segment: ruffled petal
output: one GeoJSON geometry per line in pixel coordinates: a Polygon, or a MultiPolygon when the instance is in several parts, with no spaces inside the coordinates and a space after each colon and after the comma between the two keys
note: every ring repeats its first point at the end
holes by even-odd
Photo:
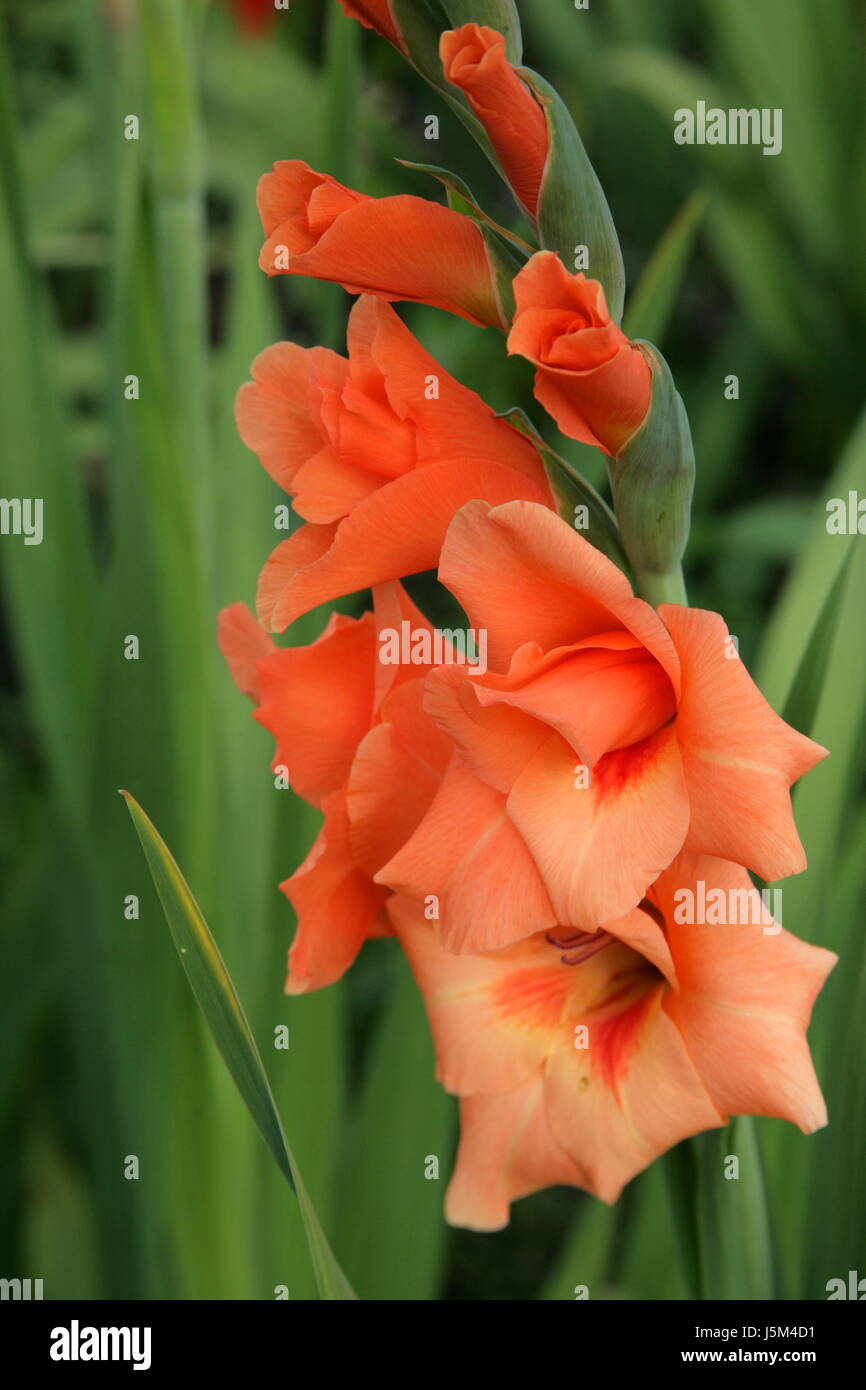
{"type": "Polygon", "coordinates": [[[445,534],[455,513],[469,498],[484,497],[496,502],[527,496],[544,503],[545,489],[525,475],[490,462],[463,458],[427,464],[384,486],[359,503],[338,527],[305,527],[276,548],[266,564],[259,582],[257,605],[260,619],[270,630],[281,630],[308,610],[333,599],[391,579],[396,579],[436,567],[445,534]]]}
{"type": "Polygon", "coordinates": [[[679,651],[683,672],[683,686],[676,725],[692,814],[686,847],[743,864],[770,882],[805,869],[805,856],[793,819],[789,790],[792,783],[827,755],[825,750],[787,725],[770,707],[749,676],[730,641],[724,620],[715,613],[665,604],[659,610],[679,651]]]}
{"type": "Polygon", "coordinates": [[[337,792],[324,802],[325,823],[309,855],[296,872],[279,886],[295,907],[298,917],[298,928],[289,956],[289,973],[286,985],[287,994],[300,994],[320,988],[338,981],[353,962],[365,939],[383,934],[387,929],[379,913],[388,896],[387,890],[377,886],[355,866],[350,850],[344,798],[337,792]]]}
{"type": "Polygon", "coordinates": [[[401,850],[376,875],[377,881],[420,901],[434,894],[439,899],[438,931],[448,950],[458,952],[474,952],[498,948],[554,925],[557,920],[533,860],[508,817],[503,797],[475,779],[456,758],[451,764],[426,816],[401,850]]]}
{"type": "Polygon", "coordinates": [[[576,768],[574,751],[557,735],[552,735],[517,779],[508,798],[508,813],[531,853],[550,896],[559,922],[590,931],[602,923],[624,915],[640,902],[649,886],[681,849],[688,825],[688,803],[674,728],[670,726],[636,745],[607,755],[593,768],[588,786],[576,768]]]}
{"type": "Polygon", "coordinates": [[[703,1081],[716,1104],[725,1112],[779,1117],[795,1123],[808,1134],[826,1123],[826,1110],[805,1037],[813,1003],[837,956],[801,941],[776,925],[743,867],[708,856],[682,854],[656,884],[656,896],[666,918],[666,931],[681,987],[667,997],[665,1009],[682,1034],[703,1081]],[[706,904],[708,893],[724,894],[723,923],[689,922],[699,904],[700,883],[706,904]]]}

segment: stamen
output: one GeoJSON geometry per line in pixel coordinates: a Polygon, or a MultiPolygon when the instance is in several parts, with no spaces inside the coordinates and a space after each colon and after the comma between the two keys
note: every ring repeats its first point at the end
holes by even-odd
{"type": "Polygon", "coordinates": [[[571,966],[583,963],[611,944],[614,939],[607,933],[600,929],[593,933],[577,931],[566,937],[558,937],[552,932],[545,933],[545,939],[555,948],[564,952],[560,958],[562,963],[571,966]]]}

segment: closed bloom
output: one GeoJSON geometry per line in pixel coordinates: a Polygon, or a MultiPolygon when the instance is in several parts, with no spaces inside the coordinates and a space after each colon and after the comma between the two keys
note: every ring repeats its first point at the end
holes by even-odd
{"type": "Polygon", "coordinates": [[[365,27],[374,31],[405,53],[406,47],[388,0],[339,0],[346,15],[357,20],[365,27]]]}
{"type": "Polygon", "coordinates": [[[280,161],[258,181],[258,208],[266,238],[258,261],[265,273],[304,275],[340,284],[352,294],[368,293],[389,301],[417,301],[443,309],[479,325],[506,326],[482,232],[471,218],[447,207],[409,194],[376,199],[349,189],[328,176],[317,173],[301,160],[280,161]]]}
{"type": "Polygon", "coordinates": [[[431,808],[408,843],[377,875],[378,881],[411,897],[435,892],[441,898],[441,939],[450,950],[472,952],[502,948],[538,932],[570,927],[587,932],[638,907],[648,888],[683,849],[740,863],[770,882],[806,867],[792,814],[788,787],[826,753],[775,715],[747,674],[719,614],[667,604],[656,610],[633,595],[625,575],[550,510],[519,501],[494,508],[472,501],[454,518],[443,548],[439,575],[467,612],[471,626],[487,633],[488,670],[482,674],[455,667],[436,670],[427,678],[426,710],[453,742],[452,760],[431,808]]]}
{"type": "Polygon", "coordinates": [[[509,1202],[551,1184],[576,1185],[611,1203],[634,1175],[683,1138],[723,1124],[732,1113],[782,1117],[810,1132],[827,1122],[805,1035],[814,999],[837,957],[804,943],[772,924],[746,872],[737,865],[705,856],[683,854],[660,876],[638,908],[588,934],[555,928],[505,950],[457,958],[445,950],[416,903],[395,897],[388,908],[423,993],[436,1045],[438,1079],[461,1099],[461,1139],[456,1168],[445,1202],[449,1222],[479,1230],[496,1230],[508,1223],[509,1202]],[[722,925],[678,921],[681,894],[698,891],[703,883],[742,907],[722,925]]]}
{"type": "Polygon", "coordinates": [[[602,285],[580,273],[572,276],[553,252],[543,251],[532,257],[514,280],[516,310],[508,340],[508,353],[525,357],[536,366],[534,391],[537,399],[567,436],[613,455],[621,450],[645,419],[651,399],[651,369],[644,355],[610,318],[602,285]]]}
{"type": "Polygon", "coordinates": [[[446,79],[465,95],[474,113],[485,128],[512,189],[531,216],[535,216],[549,145],[547,122],[543,110],[508,59],[503,35],[483,25],[468,23],[455,30],[444,33],[440,41],[440,54],[446,79]]]}
{"type": "Polygon", "coordinates": [[[285,342],[266,349],[253,364],[254,381],[240,388],[236,409],[239,433],[277,483],[293,496],[295,510],[307,523],[274,551],[261,574],[257,614],[268,627],[279,631],[304,612],[335,597],[435,566],[447,527],[460,505],[477,496],[496,503],[521,497],[553,505],[539,456],[525,437],[491,412],[481,399],[454,380],[429,356],[388,305],[364,296],[353,307],[348,329],[348,359],[322,348],[305,349],[285,342]]]}
{"type": "Polygon", "coordinates": [[[448,753],[443,737],[422,711],[424,664],[383,666],[379,660],[379,632],[408,622],[414,631],[432,631],[399,584],[387,584],[375,591],[375,611],[357,620],[334,614],[321,637],[307,646],[279,649],[242,603],[220,613],[219,644],[237,686],[256,703],[255,718],[275,737],[274,769],[287,768],[291,788],[323,814],[324,824],[305,862],[280,886],[297,910],[298,928],[289,956],[288,994],[303,993],[335,982],[352,963],[365,940],[391,931],[382,911],[390,890],[374,883],[373,874],[394,853],[429,805],[448,753]]]}

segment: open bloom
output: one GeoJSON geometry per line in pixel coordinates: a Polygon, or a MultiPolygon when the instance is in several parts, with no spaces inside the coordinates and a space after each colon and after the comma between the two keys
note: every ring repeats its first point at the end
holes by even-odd
{"type": "Polygon", "coordinates": [[[508,59],[503,35],[488,27],[469,22],[455,30],[444,33],[440,41],[440,54],[446,79],[465,95],[474,113],[484,126],[514,192],[531,216],[535,216],[549,145],[547,122],[543,110],[508,59]]]}
{"type": "Polygon", "coordinates": [[[353,307],[348,326],[348,360],[324,348],[305,349],[287,342],[268,347],[253,363],[254,381],[240,388],[236,409],[239,433],[277,483],[294,497],[294,508],[307,523],[275,550],[263,570],[258,593],[258,617],[276,631],[318,604],[378,583],[436,566],[447,525],[463,503],[477,496],[496,503],[521,497],[553,505],[538,453],[524,436],[490,411],[480,398],[454,380],[429,356],[388,305],[365,295],[353,307]]]}
{"type": "Polygon", "coordinates": [[[399,584],[382,585],[375,593],[375,615],[368,612],[359,620],[333,614],[321,638],[306,646],[279,649],[242,603],[220,613],[219,643],[237,686],[256,703],[255,718],[275,736],[274,769],[286,768],[292,789],[323,812],[324,824],[306,860],[281,886],[297,911],[298,929],[289,957],[288,993],[301,993],[335,982],[352,963],[364,940],[390,931],[381,911],[390,891],[373,882],[373,874],[397,849],[428,807],[447,755],[444,738],[422,711],[423,680],[429,665],[382,665],[378,633],[409,623],[414,631],[432,631],[399,584]]]}
{"type": "Polygon", "coordinates": [[[452,742],[453,756],[435,799],[415,833],[376,878],[412,898],[433,893],[441,898],[441,939],[450,950],[474,952],[501,948],[533,934],[566,926],[589,931],[636,908],[653,882],[683,849],[740,863],[770,882],[805,868],[805,859],[791,813],[789,786],[826,753],[776,716],[750,679],[718,614],[669,604],[654,609],[633,595],[624,574],[550,510],[520,501],[493,508],[473,501],[459,511],[445,539],[439,573],[477,629],[487,634],[488,671],[482,674],[445,666],[428,676],[425,708],[452,742]]]}
{"type": "Polygon", "coordinates": [[[391,7],[389,0],[338,0],[348,17],[358,20],[363,26],[372,30],[389,41],[396,47],[405,53],[406,47],[391,7]]]}
{"type": "Polygon", "coordinates": [[[773,924],[747,874],[739,866],[705,856],[683,854],[662,874],[638,908],[590,933],[552,929],[505,950],[457,958],[445,950],[415,902],[395,897],[388,908],[423,992],[436,1046],[438,1079],[461,1099],[461,1139],[456,1168],[445,1202],[449,1222],[481,1231],[507,1225],[510,1201],[551,1184],[577,1185],[611,1203],[625,1183],[660,1154],[687,1136],[721,1125],[731,1113],[782,1117],[810,1132],[827,1122],[805,1035],[814,999],[836,958],[830,952],[805,944],[773,924]],[[678,900],[704,883],[742,907],[723,926],[679,922],[678,900]]]}
{"type": "Polygon", "coordinates": [[[448,207],[409,194],[376,198],[348,189],[329,176],[315,172],[301,160],[275,162],[272,172],[262,176],[257,187],[258,208],[266,238],[258,263],[267,274],[296,274],[339,283],[352,294],[368,293],[389,301],[417,301],[444,309],[480,326],[506,324],[484,238],[473,219],[448,207]]]}
{"type": "Polygon", "coordinates": [[[621,450],[645,419],[651,400],[651,369],[643,354],[611,319],[601,284],[580,274],[570,274],[554,252],[542,251],[533,256],[514,279],[516,310],[508,340],[508,353],[523,356],[536,365],[534,395],[567,436],[613,455],[621,450]]]}

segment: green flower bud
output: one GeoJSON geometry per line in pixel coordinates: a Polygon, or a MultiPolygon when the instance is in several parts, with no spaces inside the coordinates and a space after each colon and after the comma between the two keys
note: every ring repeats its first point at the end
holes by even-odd
{"type": "Polygon", "coordinates": [[[622,541],[632,567],[638,592],[651,602],[685,601],[680,566],[689,534],[690,512],[695,473],[694,453],[688,417],[666,361],[652,344],[639,341],[636,345],[648,360],[653,374],[650,407],[643,422],[619,453],[607,460],[613,500],[622,541]]]}

